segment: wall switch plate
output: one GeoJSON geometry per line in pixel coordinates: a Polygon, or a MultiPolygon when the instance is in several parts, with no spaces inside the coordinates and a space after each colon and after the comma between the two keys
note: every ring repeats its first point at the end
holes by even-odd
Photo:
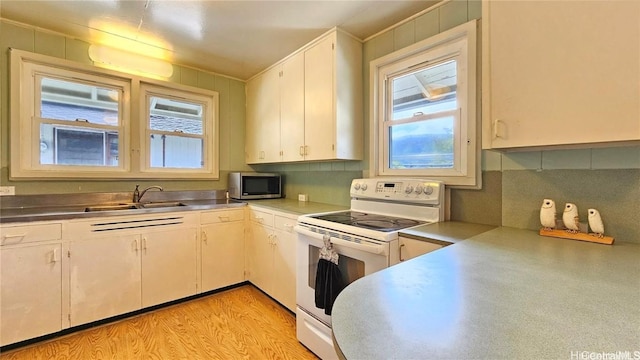
{"type": "Polygon", "coordinates": [[[0,196],[11,195],[15,195],[15,186],[0,186],[0,196]]]}
{"type": "Polygon", "coordinates": [[[298,200],[301,201],[305,202],[308,201],[308,194],[298,194],[298,200]]]}

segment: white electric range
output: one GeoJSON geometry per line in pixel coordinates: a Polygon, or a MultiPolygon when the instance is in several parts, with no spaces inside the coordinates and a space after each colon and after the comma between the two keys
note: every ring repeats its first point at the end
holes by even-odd
{"type": "Polygon", "coordinates": [[[445,190],[442,182],[432,180],[397,178],[353,179],[350,190],[351,202],[351,210],[304,215],[300,216],[295,230],[298,234],[297,255],[297,339],[322,359],[337,358],[331,338],[331,317],[315,306],[315,285],[319,254],[327,237],[340,257],[338,265],[345,285],[365,276],[398,263],[399,257],[398,231],[428,223],[444,221],[445,201],[445,190]]]}

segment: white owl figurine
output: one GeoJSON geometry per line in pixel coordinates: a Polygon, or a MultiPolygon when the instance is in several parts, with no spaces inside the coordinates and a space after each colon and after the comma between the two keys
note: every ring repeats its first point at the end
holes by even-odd
{"type": "Polygon", "coordinates": [[[541,224],[545,230],[550,230],[555,228],[556,224],[556,207],[554,201],[550,199],[544,199],[540,211],[540,220],[541,224]]]}
{"type": "Polygon", "coordinates": [[[604,237],[604,225],[600,214],[598,210],[594,209],[588,209],[588,220],[589,226],[595,235],[601,238],[604,237]]]}
{"type": "Polygon", "coordinates": [[[577,233],[579,230],[579,220],[578,209],[576,205],[572,203],[566,203],[563,214],[563,222],[568,232],[573,233],[577,233]]]}

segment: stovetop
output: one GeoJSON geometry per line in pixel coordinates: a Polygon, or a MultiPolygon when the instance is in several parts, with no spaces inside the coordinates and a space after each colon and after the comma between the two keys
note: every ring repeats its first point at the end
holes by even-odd
{"type": "Polygon", "coordinates": [[[392,232],[426,223],[422,221],[410,219],[394,217],[385,215],[375,214],[353,211],[344,211],[340,212],[326,214],[310,215],[309,217],[317,219],[366,229],[375,231],[388,232],[392,232]]]}

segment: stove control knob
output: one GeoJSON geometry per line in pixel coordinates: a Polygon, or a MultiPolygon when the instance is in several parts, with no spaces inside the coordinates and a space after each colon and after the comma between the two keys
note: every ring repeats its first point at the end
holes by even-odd
{"type": "Polygon", "coordinates": [[[427,186],[424,190],[425,194],[427,195],[431,195],[433,192],[433,188],[431,186],[427,186]]]}
{"type": "Polygon", "coordinates": [[[365,191],[366,191],[368,187],[366,183],[363,183],[361,187],[362,190],[365,191]]]}
{"type": "Polygon", "coordinates": [[[423,192],[423,189],[421,185],[417,185],[419,186],[416,186],[415,193],[419,195],[420,194],[423,192]]]}
{"type": "Polygon", "coordinates": [[[354,188],[356,191],[360,189],[361,185],[360,187],[360,183],[355,183],[354,186],[354,188]]]}
{"type": "Polygon", "coordinates": [[[406,187],[405,192],[406,194],[410,194],[413,190],[413,187],[410,185],[406,187]]]}

